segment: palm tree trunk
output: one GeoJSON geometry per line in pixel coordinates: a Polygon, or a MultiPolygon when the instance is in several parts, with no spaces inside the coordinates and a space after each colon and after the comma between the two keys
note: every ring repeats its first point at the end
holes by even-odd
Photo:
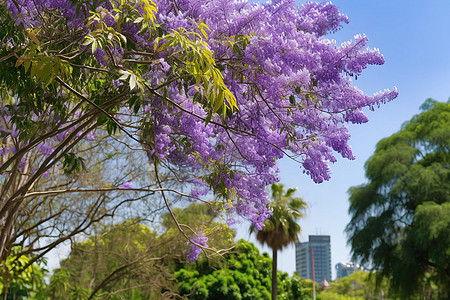
{"type": "Polygon", "coordinates": [[[277,298],[277,249],[273,249],[272,269],[272,300],[276,300],[277,298]]]}

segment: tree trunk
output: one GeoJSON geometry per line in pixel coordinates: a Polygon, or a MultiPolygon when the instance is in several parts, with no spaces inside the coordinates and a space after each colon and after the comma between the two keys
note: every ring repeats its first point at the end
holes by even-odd
{"type": "Polygon", "coordinates": [[[277,249],[273,249],[273,253],[272,270],[272,300],[276,300],[277,298],[277,249]]]}
{"type": "Polygon", "coordinates": [[[0,212],[0,263],[6,260],[10,253],[13,241],[12,236],[14,228],[15,223],[18,217],[22,201],[18,201],[15,203],[8,203],[7,207],[4,207],[0,212]]]}

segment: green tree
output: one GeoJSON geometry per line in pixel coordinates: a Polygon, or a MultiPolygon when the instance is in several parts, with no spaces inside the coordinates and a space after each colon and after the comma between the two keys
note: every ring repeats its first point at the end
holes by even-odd
{"type": "MultiPolygon", "coordinates": [[[[260,254],[259,251],[253,244],[243,240],[240,240],[232,251],[224,256],[225,260],[215,261],[207,259],[204,256],[194,263],[183,265],[175,274],[180,294],[186,296],[190,299],[206,300],[211,299],[249,300],[258,299],[265,299],[269,300],[271,296],[270,267],[272,261],[267,253],[260,254]]],[[[287,273],[278,272],[280,287],[279,295],[281,299],[291,300],[300,299],[303,291],[301,278],[295,275],[290,279],[287,273]]]]}
{"type": "Polygon", "coordinates": [[[288,277],[288,273],[278,271],[278,281],[280,288],[276,290],[278,290],[278,299],[283,300],[294,300],[298,299],[307,300],[309,299],[308,295],[307,284],[304,279],[303,279],[295,272],[292,277],[288,277]]]}
{"type": "MultiPolygon", "coordinates": [[[[293,197],[296,189],[289,188],[285,194],[284,187],[282,184],[272,184],[272,216],[265,221],[263,230],[257,232],[256,234],[257,240],[263,244],[267,244],[273,251],[272,262],[272,299],[275,300],[277,297],[277,252],[284,247],[298,240],[297,236],[301,229],[300,225],[296,221],[303,216],[302,211],[306,208],[306,204],[301,198],[293,197]]],[[[249,228],[251,232],[255,232],[256,230],[253,226],[249,228]]]]}
{"type": "Polygon", "coordinates": [[[313,288],[315,288],[316,294],[317,297],[319,290],[319,286],[317,283],[313,284],[313,280],[311,279],[302,279],[302,288],[303,286],[302,293],[302,297],[299,299],[306,300],[312,300],[313,298],[313,288]]]}
{"type": "Polygon", "coordinates": [[[368,272],[362,271],[357,271],[349,275],[336,280],[330,283],[330,287],[326,288],[320,292],[318,298],[322,300],[371,300],[380,299],[382,293],[385,300],[394,299],[389,293],[388,295],[389,286],[387,280],[384,280],[377,288],[374,276],[368,272]]]}
{"type": "Polygon", "coordinates": [[[371,264],[377,272],[378,278],[387,277],[391,283],[391,287],[405,297],[418,293],[427,298],[431,297],[444,299],[448,299],[450,288],[450,186],[450,102],[442,103],[429,99],[421,106],[422,112],[403,125],[400,131],[380,141],[373,156],[367,161],[365,166],[368,183],[350,189],[350,213],[352,218],[346,229],[354,258],[365,264],[371,264]]]}
{"type": "MultiPolygon", "coordinates": [[[[85,241],[74,244],[68,258],[62,261],[61,266],[52,277],[48,289],[48,296],[57,299],[160,299],[161,295],[168,296],[177,294],[177,288],[174,282],[173,274],[176,267],[187,263],[180,249],[186,249],[186,242],[180,231],[175,228],[172,217],[168,214],[162,214],[160,224],[164,227],[159,234],[143,224],[138,220],[128,220],[120,224],[102,226],[85,241]]],[[[223,225],[214,221],[216,215],[209,205],[205,204],[194,203],[184,208],[174,208],[173,212],[180,216],[176,219],[187,228],[196,225],[205,227],[209,240],[210,247],[217,250],[231,247],[234,231],[223,225]]]]}
{"type": "Polygon", "coordinates": [[[20,247],[13,248],[9,257],[0,266],[0,297],[5,300],[26,299],[40,299],[40,293],[45,285],[44,279],[46,272],[46,270],[37,264],[29,264],[30,258],[16,253],[20,253],[21,251],[20,247]]]}
{"type": "Polygon", "coordinates": [[[158,237],[156,233],[149,228],[133,220],[129,220],[121,224],[101,228],[96,235],[83,242],[74,244],[69,257],[61,262],[61,266],[52,277],[48,289],[48,295],[54,299],[151,299],[160,294],[163,288],[170,289],[169,269],[165,267],[165,258],[175,251],[170,251],[169,241],[158,237]]]}
{"type": "MultiPolygon", "coordinates": [[[[177,216],[176,219],[179,225],[187,229],[192,233],[200,231],[203,231],[208,239],[208,249],[212,251],[208,252],[203,253],[213,256],[224,253],[233,246],[233,242],[235,234],[234,230],[230,229],[227,225],[220,222],[219,215],[217,208],[209,203],[192,203],[188,206],[182,207],[177,207],[172,210],[173,214],[177,216]]],[[[169,212],[161,216],[161,224],[165,230],[164,236],[178,242],[177,248],[183,249],[186,248],[187,244],[182,232],[178,230],[174,219],[169,212]]]]}

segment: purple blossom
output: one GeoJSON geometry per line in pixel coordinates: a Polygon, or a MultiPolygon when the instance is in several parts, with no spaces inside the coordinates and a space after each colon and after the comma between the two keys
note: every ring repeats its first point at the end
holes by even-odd
{"type": "Polygon", "coordinates": [[[94,55],[98,63],[103,66],[107,66],[108,64],[108,56],[106,52],[103,49],[97,48],[95,52],[94,51],[94,55]]]}
{"type": "Polygon", "coordinates": [[[196,236],[192,237],[188,243],[188,246],[190,246],[190,251],[187,255],[186,258],[187,258],[189,262],[193,262],[197,260],[199,255],[201,252],[201,248],[198,246],[193,243],[195,243],[203,247],[208,248],[208,245],[205,243],[208,241],[208,237],[205,236],[203,230],[197,232],[196,236]]]}
{"type": "Polygon", "coordinates": [[[113,80],[113,84],[114,88],[116,88],[117,90],[118,87],[123,85],[123,82],[122,82],[118,80],[113,80]]]}
{"type": "Polygon", "coordinates": [[[14,139],[15,138],[19,135],[20,131],[16,128],[16,124],[13,124],[13,126],[11,130],[11,135],[14,139]]]}
{"type": "Polygon", "coordinates": [[[2,148],[4,147],[0,148],[0,155],[2,156],[8,154],[11,150],[7,148],[2,148]]]}
{"type": "Polygon", "coordinates": [[[144,112],[148,113],[149,111],[150,113],[152,105],[151,104],[147,104],[146,106],[145,104],[144,111],[144,112]]]}
{"type": "MultiPolygon", "coordinates": [[[[167,85],[166,93],[172,104],[152,95],[144,95],[142,109],[146,116],[141,122],[150,128],[146,142],[149,156],[155,156],[166,163],[193,173],[194,180],[188,181],[192,196],[202,196],[211,191],[219,195],[225,188],[235,195],[227,209],[229,213],[236,213],[248,219],[260,230],[270,214],[269,208],[270,200],[264,188],[279,180],[277,162],[288,151],[298,158],[305,173],[317,183],[330,179],[330,164],[337,161],[337,156],[354,159],[349,140],[348,123],[364,123],[369,121],[362,108],[372,109],[397,97],[396,89],[369,96],[351,84],[352,78],[360,75],[367,66],[384,64],[384,59],[379,50],[367,48],[368,37],[360,35],[338,46],[324,36],[338,29],[349,20],[331,3],[321,4],[307,1],[300,9],[293,0],[275,0],[264,5],[244,1],[222,0],[179,0],[175,8],[172,0],[157,0],[157,22],[163,25],[166,32],[182,27],[189,31],[198,31],[196,23],[203,21],[211,30],[204,46],[212,51],[214,58],[238,62],[233,68],[226,66],[222,73],[226,85],[236,97],[239,109],[226,117],[225,123],[219,116],[213,116],[211,122],[205,126],[205,119],[209,113],[208,106],[203,99],[192,99],[201,88],[195,84],[183,80],[167,85]],[[241,49],[238,53],[230,47],[228,40],[235,36],[249,37],[245,47],[234,40],[241,49]],[[235,78],[252,79],[252,84],[235,78]],[[187,86],[185,90],[179,86],[187,86]]],[[[71,7],[70,1],[58,0],[7,0],[7,8],[25,28],[40,26],[39,13],[45,14],[48,9],[66,19],[69,31],[85,25],[83,12],[77,17],[75,7],[71,7]]],[[[173,63],[163,50],[142,76],[150,89],[155,89],[166,82],[173,63]]],[[[154,40],[146,33],[140,33],[141,25],[131,22],[120,27],[122,32],[138,50],[152,52],[154,40]]],[[[40,144],[38,148],[44,156],[49,156],[53,145],[63,141],[73,129],[59,133],[52,141],[40,144]]],[[[5,113],[0,129],[20,139],[19,132],[9,121],[9,113],[5,113]]],[[[92,55],[100,66],[108,67],[109,58],[103,49],[98,48],[92,55]]],[[[124,64],[124,50],[117,45],[109,45],[116,64],[124,64]]],[[[201,250],[190,242],[191,251],[187,259],[196,260],[201,250]]],[[[205,246],[207,239],[202,232],[191,240],[205,246]]],[[[105,1],[97,10],[112,12],[111,1],[105,1]]],[[[107,24],[116,29],[115,19],[105,15],[107,24]]],[[[113,79],[111,90],[119,88],[123,83],[113,79]]],[[[133,189],[132,183],[126,182],[119,187],[133,189]]],[[[121,113],[131,115],[129,109],[120,109],[121,113]]],[[[86,140],[94,139],[93,133],[88,133],[86,140]]],[[[137,54],[133,59],[147,59],[137,54]]],[[[59,120],[57,116],[51,116],[51,120],[59,120]]],[[[83,28],[86,35],[90,28],[83,28]]],[[[46,119],[40,115],[36,119],[46,119]]],[[[139,122],[135,116],[133,122],[139,122]]],[[[141,7],[136,7],[141,14],[141,7]]],[[[121,122],[126,122],[126,115],[121,122]]]]}
{"type": "Polygon", "coordinates": [[[205,196],[209,191],[209,186],[201,180],[199,178],[195,178],[189,181],[189,183],[193,184],[193,187],[191,189],[190,195],[197,198],[203,196],[205,196]]]}
{"type": "Polygon", "coordinates": [[[87,140],[95,140],[95,136],[93,132],[92,131],[88,133],[87,133],[85,137],[83,137],[87,140]]]}
{"type": "Polygon", "coordinates": [[[49,141],[45,141],[45,142],[39,144],[37,147],[40,151],[45,157],[49,157],[53,152],[54,151],[54,147],[51,145],[49,141]]]}
{"type": "Polygon", "coordinates": [[[299,28],[308,32],[311,32],[319,36],[323,35],[329,32],[333,32],[337,30],[342,27],[342,23],[349,23],[349,20],[347,16],[340,14],[336,6],[332,5],[331,2],[324,4],[323,3],[307,2],[303,7],[300,14],[298,24],[299,28]]]}
{"type": "Polygon", "coordinates": [[[121,183],[123,184],[118,187],[128,189],[133,189],[134,187],[134,185],[130,182],[123,182],[125,183],[121,183]]]}
{"type": "Polygon", "coordinates": [[[160,59],[159,61],[161,68],[164,72],[166,72],[170,69],[170,65],[163,59],[160,59]]]}
{"type": "Polygon", "coordinates": [[[27,163],[27,161],[26,157],[23,157],[20,162],[19,165],[19,169],[24,169],[27,163]]]}

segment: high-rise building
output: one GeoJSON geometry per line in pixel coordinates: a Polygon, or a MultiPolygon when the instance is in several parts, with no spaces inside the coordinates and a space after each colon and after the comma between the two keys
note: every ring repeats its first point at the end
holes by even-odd
{"type": "Polygon", "coordinates": [[[355,264],[343,263],[339,263],[335,265],[336,271],[336,279],[337,279],[348,276],[349,275],[358,270],[362,270],[362,268],[355,264]]]}
{"type": "Polygon", "coordinates": [[[312,255],[311,250],[313,248],[315,277],[315,281],[321,283],[324,279],[329,282],[331,281],[331,253],[330,236],[326,235],[309,235],[309,242],[300,242],[296,243],[296,271],[302,278],[313,279],[312,262],[312,255]]]}

